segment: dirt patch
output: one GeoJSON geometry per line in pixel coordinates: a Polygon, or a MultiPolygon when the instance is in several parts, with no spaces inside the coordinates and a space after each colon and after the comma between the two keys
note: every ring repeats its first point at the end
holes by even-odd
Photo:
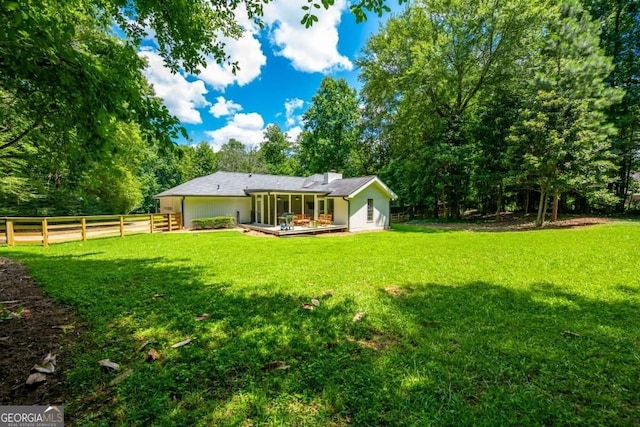
{"type": "Polygon", "coordinates": [[[351,343],[355,343],[364,348],[365,348],[377,351],[382,351],[387,349],[391,346],[397,343],[397,339],[380,335],[374,335],[368,338],[358,340],[350,336],[347,336],[347,341],[351,343]]]}
{"type": "Polygon", "coordinates": [[[397,286],[393,285],[395,286],[391,286],[384,288],[384,291],[390,295],[398,297],[402,297],[406,295],[406,290],[397,286]]]}
{"type": "Polygon", "coordinates": [[[265,233],[250,229],[242,229],[243,234],[251,236],[260,237],[274,238],[278,236],[266,233],[265,233]]]}
{"type": "Polygon", "coordinates": [[[23,405],[64,403],[63,384],[64,371],[68,364],[68,350],[71,343],[77,340],[83,329],[77,317],[67,308],[44,297],[42,291],[29,276],[25,267],[8,259],[0,258],[0,298],[2,302],[0,310],[0,383],[0,405],[23,405]],[[56,354],[55,373],[46,375],[46,382],[29,386],[25,382],[35,364],[41,363],[48,353],[56,354]]]}

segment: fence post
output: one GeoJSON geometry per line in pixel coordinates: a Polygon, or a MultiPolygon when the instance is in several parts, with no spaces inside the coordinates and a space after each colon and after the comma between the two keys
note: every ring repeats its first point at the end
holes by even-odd
{"type": "Polygon", "coordinates": [[[7,218],[6,225],[6,231],[7,245],[10,246],[15,246],[13,221],[8,219],[7,218]]]}
{"type": "Polygon", "coordinates": [[[150,217],[150,234],[153,234],[154,230],[154,214],[151,214],[150,217]]]}
{"type": "Polygon", "coordinates": [[[86,241],[87,239],[86,219],[86,217],[82,217],[81,220],[81,235],[82,241],[86,241]]]}
{"type": "Polygon", "coordinates": [[[122,214],[120,217],[120,222],[119,226],[120,232],[120,237],[124,237],[124,217],[122,214]]]}
{"type": "Polygon", "coordinates": [[[169,213],[168,216],[168,231],[171,232],[172,230],[172,213],[169,213]]]}
{"type": "Polygon", "coordinates": [[[43,218],[42,223],[42,233],[43,245],[44,247],[48,247],[49,246],[48,235],[48,226],[47,219],[45,218],[43,218]]]}

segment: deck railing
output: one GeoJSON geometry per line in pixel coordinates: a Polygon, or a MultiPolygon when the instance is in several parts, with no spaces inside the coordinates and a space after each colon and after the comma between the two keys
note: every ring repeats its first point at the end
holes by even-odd
{"type": "Polygon", "coordinates": [[[123,236],[131,234],[176,231],[182,228],[181,213],[151,214],[114,215],[82,216],[36,217],[8,217],[0,218],[0,244],[4,243],[10,246],[21,244],[41,244],[46,247],[51,243],[78,240],[84,241],[90,238],[113,236],[123,236]]]}

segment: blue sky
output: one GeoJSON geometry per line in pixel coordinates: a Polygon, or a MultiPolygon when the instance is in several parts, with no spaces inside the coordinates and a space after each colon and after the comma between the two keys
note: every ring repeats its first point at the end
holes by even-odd
{"type": "MultiPolygon", "coordinates": [[[[376,32],[381,21],[386,20],[390,15],[379,18],[371,13],[367,22],[357,24],[348,9],[347,0],[336,0],[335,5],[328,10],[318,10],[319,21],[309,30],[299,23],[304,13],[301,9],[302,1],[278,0],[265,5],[264,13],[265,28],[261,30],[250,22],[241,10],[237,11],[237,19],[245,28],[245,34],[238,40],[227,39],[227,52],[240,66],[240,71],[233,76],[229,67],[216,64],[211,60],[199,75],[172,74],[164,66],[151,41],[139,54],[148,60],[147,77],[172,114],[180,119],[194,143],[207,142],[216,150],[230,138],[235,138],[250,146],[256,146],[260,143],[264,129],[270,124],[276,124],[294,140],[301,130],[301,116],[307,108],[323,77],[345,78],[351,86],[359,88],[358,71],[354,63],[370,35],[376,32]]],[[[389,0],[389,5],[398,11],[398,5],[389,0]]]]}

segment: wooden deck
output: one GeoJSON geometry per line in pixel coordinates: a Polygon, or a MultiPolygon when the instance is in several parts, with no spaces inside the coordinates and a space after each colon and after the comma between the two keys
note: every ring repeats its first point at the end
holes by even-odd
{"type": "Polygon", "coordinates": [[[260,224],[238,224],[242,228],[252,230],[281,237],[311,235],[336,232],[343,232],[348,231],[348,226],[344,225],[332,225],[313,227],[296,226],[291,230],[281,230],[280,227],[269,226],[260,224]]]}

